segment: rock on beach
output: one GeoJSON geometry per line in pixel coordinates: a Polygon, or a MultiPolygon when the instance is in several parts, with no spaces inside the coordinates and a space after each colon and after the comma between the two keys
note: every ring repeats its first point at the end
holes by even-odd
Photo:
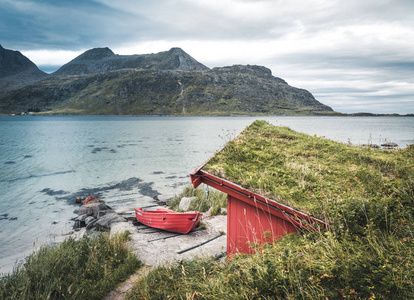
{"type": "Polygon", "coordinates": [[[102,200],[92,195],[85,198],[76,198],[76,203],[84,203],[77,212],[78,216],[75,220],[74,229],[78,230],[83,227],[90,229],[97,226],[101,230],[109,230],[111,222],[119,222],[121,217],[125,222],[126,220],[114,212],[111,207],[107,206],[102,200]],[[112,215],[114,216],[105,217],[108,215],[112,215]],[[99,223],[99,222],[102,218],[104,219],[99,223]]]}
{"type": "MultiPolygon", "coordinates": [[[[100,201],[82,205],[78,211],[78,215],[75,219],[74,230],[86,233],[85,228],[92,231],[96,230],[107,231],[112,235],[126,231],[130,231],[130,244],[133,251],[141,261],[148,265],[157,265],[189,257],[216,256],[226,252],[226,244],[227,238],[224,233],[227,231],[227,217],[223,215],[211,217],[205,215],[202,222],[206,224],[206,229],[197,229],[187,234],[178,234],[157,229],[146,226],[137,222],[133,211],[120,213],[119,214],[106,205],[101,199],[100,201]]],[[[188,198],[182,201],[187,208],[194,199],[188,198]]]]}

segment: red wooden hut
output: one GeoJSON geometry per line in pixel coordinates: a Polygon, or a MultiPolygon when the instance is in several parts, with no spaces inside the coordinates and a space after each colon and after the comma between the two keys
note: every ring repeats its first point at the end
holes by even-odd
{"type": "Polygon", "coordinates": [[[253,249],[250,245],[253,243],[262,244],[268,242],[272,242],[288,234],[296,231],[300,228],[307,228],[313,231],[315,223],[324,226],[324,222],[309,216],[291,208],[246,189],[236,184],[203,171],[201,166],[190,175],[192,183],[195,188],[203,183],[227,194],[228,199],[227,206],[227,254],[230,256],[237,253],[252,253],[253,249]]]}
{"type": "Polygon", "coordinates": [[[228,180],[221,178],[202,169],[207,162],[198,168],[190,175],[192,184],[196,188],[202,183],[228,194],[227,211],[227,254],[230,256],[237,253],[251,253],[255,250],[249,245],[252,243],[262,244],[268,242],[272,242],[288,234],[296,231],[300,228],[307,228],[311,230],[316,229],[315,224],[325,226],[324,222],[292,208],[247,189],[228,180]]]}

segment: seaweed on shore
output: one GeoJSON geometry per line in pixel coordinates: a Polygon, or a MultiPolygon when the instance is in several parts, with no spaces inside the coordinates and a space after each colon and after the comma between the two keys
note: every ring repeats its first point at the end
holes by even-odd
{"type": "Polygon", "coordinates": [[[113,190],[126,191],[131,191],[134,189],[138,189],[138,192],[145,196],[153,197],[160,194],[156,190],[152,189],[153,182],[144,182],[140,179],[135,177],[130,178],[117,183],[95,188],[84,188],[74,193],[70,193],[66,191],[60,190],[57,191],[49,188],[44,188],[41,192],[46,194],[50,196],[55,196],[55,200],[61,200],[65,201],[69,204],[76,204],[74,200],[78,197],[82,197],[93,194],[98,197],[102,197],[103,193],[113,190]]]}

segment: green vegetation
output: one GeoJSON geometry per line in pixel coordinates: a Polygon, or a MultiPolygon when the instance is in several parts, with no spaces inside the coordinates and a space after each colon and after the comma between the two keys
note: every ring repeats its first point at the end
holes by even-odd
{"type": "Polygon", "coordinates": [[[274,127],[263,121],[256,121],[210,160],[203,169],[281,202],[321,218],[329,224],[328,228],[312,233],[305,230],[287,236],[270,245],[250,245],[257,249],[254,255],[237,255],[223,264],[210,260],[200,260],[182,261],[158,267],[136,283],[134,290],[128,295],[128,299],[358,299],[412,299],[414,294],[414,146],[394,151],[382,151],[350,146],[298,133],[286,128],[274,127]]]}
{"type": "Polygon", "coordinates": [[[190,185],[185,187],[181,193],[170,200],[169,204],[169,208],[176,211],[179,211],[179,207],[180,201],[183,197],[197,197],[191,204],[188,210],[191,211],[197,211],[200,209],[201,212],[206,212],[210,209],[210,215],[212,216],[220,214],[222,208],[227,208],[227,195],[221,192],[216,190],[210,189],[208,191],[209,196],[206,198],[206,190],[199,187],[195,189],[190,185]]]}
{"type": "Polygon", "coordinates": [[[126,233],[111,238],[105,233],[84,237],[79,240],[71,238],[65,240],[62,244],[53,247],[43,246],[27,258],[25,263],[20,265],[10,274],[0,278],[0,299],[101,299],[121,282],[125,280],[141,266],[141,262],[128,249],[126,245],[130,233],[126,233]]]}
{"type": "Polygon", "coordinates": [[[217,115],[221,116],[238,115],[340,115],[328,107],[315,100],[309,92],[289,86],[282,80],[270,75],[269,69],[252,66],[234,66],[227,68],[217,68],[213,70],[195,71],[171,70],[147,70],[131,68],[81,75],[50,76],[46,79],[24,87],[6,92],[0,92],[0,113],[7,114],[33,111],[48,115],[61,114],[100,115],[217,115]]]}
{"type": "MultiPolygon", "coordinates": [[[[193,299],[191,298],[200,299],[193,296],[200,296],[197,291],[204,285],[203,289],[208,288],[209,280],[213,280],[213,276],[218,274],[222,271],[214,260],[202,260],[194,259],[192,260],[183,260],[174,264],[168,264],[154,268],[148,275],[138,280],[132,291],[126,297],[127,300],[138,299],[193,299]]],[[[220,298],[218,294],[216,299],[231,299],[229,298],[220,298]]]]}
{"type": "Polygon", "coordinates": [[[256,121],[235,139],[227,144],[225,148],[214,156],[202,169],[289,206],[323,219],[331,220],[333,210],[341,211],[348,210],[348,206],[355,201],[368,205],[375,203],[383,207],[389,205],[389,201],[407,201],[412,195],[414,162],[412,158],[413,145],[407,149],[398,151],[380,151],[369,148],[354,147],[322,138],[298,133],[286,127],[279,127],[273,126],[263,121],[256,121]]]}
{"type": "Polygon", "coordinates": [[[137,282],[134,288],[126,299],[296,299],[411,299],[414,292],[414,282],[413,277],[414,267],[412,232],[409,237],[411,241],[388,236],[372,236],[368,238],[340,240],[332,232],[325,234],[293,234],[280,239],[276,244],[263,246],[253,255],[237,255],[224,265],[213,260],[201,259],[186,260],[158,267],[137,282]]]}

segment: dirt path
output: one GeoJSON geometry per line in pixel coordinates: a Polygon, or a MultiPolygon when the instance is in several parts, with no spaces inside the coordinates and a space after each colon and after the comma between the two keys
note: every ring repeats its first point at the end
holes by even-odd
{"type": "Polygon", "coordinates": [[[144,276],[149,272],[152,267],[148,266],[143,266],[143,267],[139,269],[136,273],[130,276],[125,282],[121,284],[114,290],[110,292],[107,296],[102,299],[104,300],[124,300],[126,296],[127,293],[131,291],[135,283],[140,277],[144,276]]]}

